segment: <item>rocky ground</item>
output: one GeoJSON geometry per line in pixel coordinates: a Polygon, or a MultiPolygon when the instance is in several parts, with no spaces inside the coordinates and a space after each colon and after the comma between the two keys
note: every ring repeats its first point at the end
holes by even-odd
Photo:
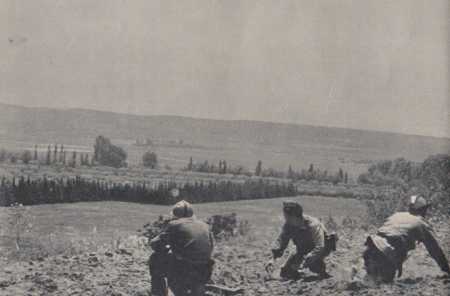
{"type": "MultiPolygon", "coordinates": [[[[272,228],[266,231],[262,225],[245,236],[238,237],[217,243],[214,255],[216,263],[213,279],[215,283],[235,287],[241,287],[245,289],[244,295],[384,295],[421,295],[446,296],[450,295],[450,278],[444,278],[433,260],[428,256],[424,247],[420,246],[413,252],[404,267],[404,275],[393,284],[374,285],[364,279],[364,274],[361,270],[361,254],[366,231],[358,227],[338,229],[340,236],[338,250],[327,259],[329,272],[333,277],[320,281],[307,271],[300,281],[280,281],[275,274],[269,276],[264,270],[264,264],[269,258],[270,244],[276,233],[272,228]]],[[[113,249],[98,249],[95,253],[91,252],[70,256],[56,256],[29,261],[11,262],[3,262],[0,271],[0,295],[150,295],[150,281],[147,264],[149,252],[143,240],[135,235],[113,249]]],[[[441,222],[437,227],[439,237],[448,255],[450,248],[449,223],[441,222]]]]}

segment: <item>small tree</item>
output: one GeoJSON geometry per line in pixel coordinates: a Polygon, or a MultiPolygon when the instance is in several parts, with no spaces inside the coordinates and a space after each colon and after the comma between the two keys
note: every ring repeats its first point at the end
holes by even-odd
{"type": "Polygon", "coordinates": [[[339,173],[338,171],[339,178],[339,182],[343,182],[344,180],[344,173],[342,169],[343,168],[339,168],[339,173]]]}
{"type": "Polygon", "coordinates": [[[57,163],[58,162],[57,158],[58,152],[58,146],[59,145],[55,144],[53,154],[53,163],[57,163]]]}
{"type": "Polygon", "coordinates": [[[34,156],[33,160],[36,161],[38,160],[38,150],[37,152],[38,148],[37,145],[35,145],[34,150],[34,156]]]}
{"type": "Polygon", "coordinates": [[[157,167],[158,162],[156,153],[148,151],[146,152],[145,152],[142,158],[144,166],[149,168],[154,169],[157,167]]]}
{"type": "Polygon", "coordinates": [[[24,164],[28,164],[32,158],[31,152],[28,150],[26,150],[22,153],[21,158],[21,159],[24,164]]]}
{"type": "Polygon", "coordinates": [[[260,176],[262,171],[262,162],[263,161],[259,160],[255,169],[255,174],[256,176],[260,176]]]}
{"type": "Polygon", "coordinates": [[[194,158],[190,157],[187,169],[189,170],[187,171],[192,171],[193,169],[193,159],[194,158]]]}
{"type": "Polygon", "coordinates": [[[18,159],[17,155],[15,153],[11,153],[13,154],[10,154],[10,159],[9,157],[10,162],[14,164],[17,163],[17,159],[18,159]]]}
{"type": "Polygon", "coordinates": [[[287,177],[290,179],[294,179],[294,172],[291,165],[289,165],[288,170],[287,177]]]}
{"type": "Polygon", "coordinates": [[[125,151],[121,148],[112,144],[108,138],[102,136],[98,136],[94,145],[94,157],[95,161],[102,165],[110,166],[115,167],[122,167],[126,165],[126,161],[127,155],[125,151]]]}
{"type": "Polygon", "coordinates": [[[9,229],[11,237],[13,237],[15,241],[16,251],[20,251],[21,247],[22,239],[25,234],[31,230],[32,226],[32,222],[31,217],[27,209],[23,205],[18,203],[13,203],[15,204],[10,205],[9,219],[9,229]]]}
{"type": "Polygon", "coordinates": [[[0,162],[2,162],[6,160],[7,160],[7,154],[6,150],[2,149],[0,151],[0,162]]]}
{"type": "Polygon", "coordinates": [[[224,160],[223,159],[222,166],[222,170],[223,174],[227,174],[227,162],[224,160]]]}
{"type": "Polygon", "coordinates": [[[51,164],[51,147],[49,144],[48,147],[46,159],[46,164],[49,165],[51,164]]]}
{"type": "Polygon", "coordinates": [[[61,144],[59,152],[59,162],[63,163],[65,162],[64,157],[65,157],[64,146],[65,145],[61,144]]]}
{"type": "Polygon", "coordinates": [[[73,151],[72,155],[72,159],[70,163],[71,168],[72,167],[75,167],[76,166],[77,152],[75,151],[73,151]]]}

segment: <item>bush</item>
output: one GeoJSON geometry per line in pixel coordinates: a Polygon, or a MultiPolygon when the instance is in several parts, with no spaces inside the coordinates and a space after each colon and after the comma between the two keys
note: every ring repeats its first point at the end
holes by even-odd
{"type": "Polygon", "coordinates": [[[118,168],[126,166],[126,162],[127,155],[125,151],[121,148],[112,144],[108,138],[102,136],[98,136],[95,143],[94,148],[94,160],[98,163],[102,165],[114,167],[118,168]]]}
{"type": "MultiPolygon", "coordinates": [[[[434,205],[432,211],[450,215],[450,203],[448,197],[450,194],[450,155],[446,154],[431,155],[422,163],[414,163],[401,158],[396,159],[392,161],[383,161],[375,164],[369,167],[368,172],[361,174],[357,181],[362,184],[369,184],[379,186],[388,186],[397,190],[401,191],[404,199],[408,196],[418,194],[423,195],[434,205]]],[[[387,210],[389,210],[389,203],[391,202],[389,198],[383,197],[386,203],[387,210]]]]}
{"type": "Polygon", "coordinates": [[[6,150],[2,149],[0,151],[0,162],[3,162],[7,160],[8,154],[6,150]]]}
{"type": "Polygon", "coordinates": [[[399,189],[395,190],[387,190],[375,196],[375,198],[371,200],[367,200],[366,202],[368,214],[368,221],[370,225],[373,225],[378,227],[382,225],[386,219],[394,213],[398,211],[402,211],[407,209],[407,204],[408,200],[406,194],[402,190],[399,189]]]}
{"type": "Polygon", "coordinates": [[[237,215],[234,213],[229,214],[215,215],[208,217],[207,222],[210,226],[211,231],[214,237],[218,239],[230,237],[236,235],[238,227],[237,215]]]}
{"type": "Polygon", "coordinates": [[[158,162],[156,153],[147,151],[149,152],[144,153],[143,158],[142,156],[143,164],[144,166],[149,168],[154,169],[157,167],[158,162]]]}
{"type": "Polygon", "coordinates": [[[30,151],[27,150],[23,152],[21,156],[21,159],[24,164],[28,164],[31,160],[32,159],[32,155],[30,151]]]}

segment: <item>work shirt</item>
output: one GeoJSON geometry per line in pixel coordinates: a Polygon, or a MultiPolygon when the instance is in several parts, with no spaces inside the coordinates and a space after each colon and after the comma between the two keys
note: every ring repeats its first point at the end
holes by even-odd
{"type": "Polygon", "coordinates": [[[400,241],[406,252],[415,249],[416,243],[421,242],[424,244],[431,257],[436,261],[443,271],[449,272],[449,266],[445,255],[435,238],[435,235],[431,226],[420,216],[413,215],[407,212],[398,212],[388,218],[382,227],[378,231],[377,235],[384,237],[390,241],[400,241]]]}
{"type": "Polygon", "coordinates": [[[303,215],[304,222],[302,226],[293,226],[286,223],[283,225],[282,230],[272,249],[282,253],[287,247],[291,239],[297,248],[297,253],[304,255],[308,254],[307,258],[311,261],[318,259],[322,259],[325,255],[325,235],[326,231],[324,225],[317,219],[311,216],[303,215]]]}
{"type": "Polygon", "coordinates": [[[213,240],[209,230],[209,226],[202,221],[192,217],[188,218],[182,218],[170,221],[162,233],[153,239],[150,244],[154,249],[158,249],[161,246],[169,245],[171,250],[177,259],[185,260],[191,263],[198,264],[208,263],[212,253],[213,247],[213,240]]]}

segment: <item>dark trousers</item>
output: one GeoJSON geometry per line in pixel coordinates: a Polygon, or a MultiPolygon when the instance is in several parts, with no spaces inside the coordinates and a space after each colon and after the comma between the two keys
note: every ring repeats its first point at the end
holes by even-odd
{"type": "Polygon", "coordinates": [[[166,253],[160,252],[153,252],[149,259],[149,268],[151,279],[151,294],[155,296],[165,296],[168,294],[167,289],[168,289],[166,279],[169,275],[169,271],[170,255],[166,253]]]}
{"type": "Polygon", "coordinates": [[[149,261],[149,265],[152,285],[151,289],[152,295],[161,296],[166,294],[167,284],[176,296],[190,295],[197,296],[201,296],[205,293],[204,288],[205,284],[210,280],[212,272],[214,261],[210,260],[206,263],[198,263],[194,264],[187,261],[178,259],[171,253],[154,252],[150,257],[149,261]]]}
{"type": "MultiPolygon", "coordinates": [[[[298,272],[298,270],[303,262],[306,254],[298,252],[289,257],[281,269],[280,277],[294,277],[298,272]]],[[[320,257],[313,262],[307,266],[311,272],[316,273],[320,275],[326,275],[326,265],[324,261],[324,257],[320,257]]]]}

